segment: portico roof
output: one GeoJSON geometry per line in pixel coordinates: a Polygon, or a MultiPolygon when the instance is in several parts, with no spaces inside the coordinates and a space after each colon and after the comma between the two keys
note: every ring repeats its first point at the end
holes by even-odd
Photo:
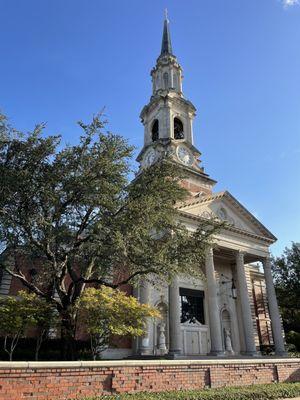
{"type": "MultiPolygon", "coordinates": [[[[267,239],[273,243],[278,239],[250,212],[231,194],[227,191],[222,191],[214,194],[201,196],[192,198],[179,205],[178,208],[183,214],[190,214],[195,217],[196,216],[201,217],[201,214],[197,211],[201,210],[202,206],[214,203],[215,202],[220,201],[221,203],[229,205],[237,214],[241,218],[248,222],[248,224],[252,225],[255,231],[251,232],[251,231],[242,227],[234,226],[234,223],[228,223],[228,229],[232,229],[240,231],[244,231],[245,233],[255,235],[255,236],[267,239]],[[196,215],[195,211],[198,213],[196,215]],[[199,208],[196,206],[199,205],[199,208]]],[[[211,214],[215,214],[212,211],[211,214]]],[[[215,215],[216,217],[219,215],[215,215]]]]}

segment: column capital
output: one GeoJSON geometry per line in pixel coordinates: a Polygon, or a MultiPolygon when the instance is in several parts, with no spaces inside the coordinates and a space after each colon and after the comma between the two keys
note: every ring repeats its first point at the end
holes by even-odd
{"type": "Polygon", "coordinates": [[[213,251],[213,247],[211,246],[209,246],[206,251],[206,257],[208,257],[212,258],[214,254],[213,251]]]}
{"type": "Polygon", "coordinates": [[[236,253],[236,260],[238,264],[244,264],[244,257],[246,253],[244,251],[238,250],[236,253]]]}
{"type": "Polygon", "coordinates": [[[265,257],[262,261],[264,268],[271,268],[271,256],[269,255],[265,257]]]}

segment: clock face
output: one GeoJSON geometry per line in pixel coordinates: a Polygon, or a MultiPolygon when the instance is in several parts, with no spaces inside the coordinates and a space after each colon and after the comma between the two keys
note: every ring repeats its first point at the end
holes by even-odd
{"type": "Polygon", "coordinates": [[[193,154],[185,147],[183,146],[178,146],[177,151],[177,155],[179,160],[185,165],[190,166],[193,164],[194,160],[193,154]]]}
{"type": "Polygon", "coordinates": [[[144,157],[144,164],[147,168],[148,167],[153,164],[156,160],[157,156],[156,155],[156,151],[152,148],[146,152],[146,153],[144,157]]]}

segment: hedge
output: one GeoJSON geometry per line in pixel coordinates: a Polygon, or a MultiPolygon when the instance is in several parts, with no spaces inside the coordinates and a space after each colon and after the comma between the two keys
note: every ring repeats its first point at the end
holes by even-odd
{"type": "Polygon", "coordinates": [[[178,391],[155,393],[144,393],[126,394],[111,396],[92,397],[81,399],[82,400],[270,400],[288,398],[300,396],[300,382],[298,383],[278,383],[262,385],[256,385],[244,387],[230,387],[215,389],[207,389],[188,391],[178,391]]]}

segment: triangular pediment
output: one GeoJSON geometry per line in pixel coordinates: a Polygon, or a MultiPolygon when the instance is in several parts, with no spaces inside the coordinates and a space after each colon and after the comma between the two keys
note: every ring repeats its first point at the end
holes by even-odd
{"type": "Polygon", "coordinates": [[[180,210],[191,215],[208,219],[214,217],[227,222],[229,227],[233,227],[242,231],[274,241],[276,240],[276,237],[251,213],[239,202],[228,191],[218,193],[199,197],[191,199],[179,207],[180,210]]]}

